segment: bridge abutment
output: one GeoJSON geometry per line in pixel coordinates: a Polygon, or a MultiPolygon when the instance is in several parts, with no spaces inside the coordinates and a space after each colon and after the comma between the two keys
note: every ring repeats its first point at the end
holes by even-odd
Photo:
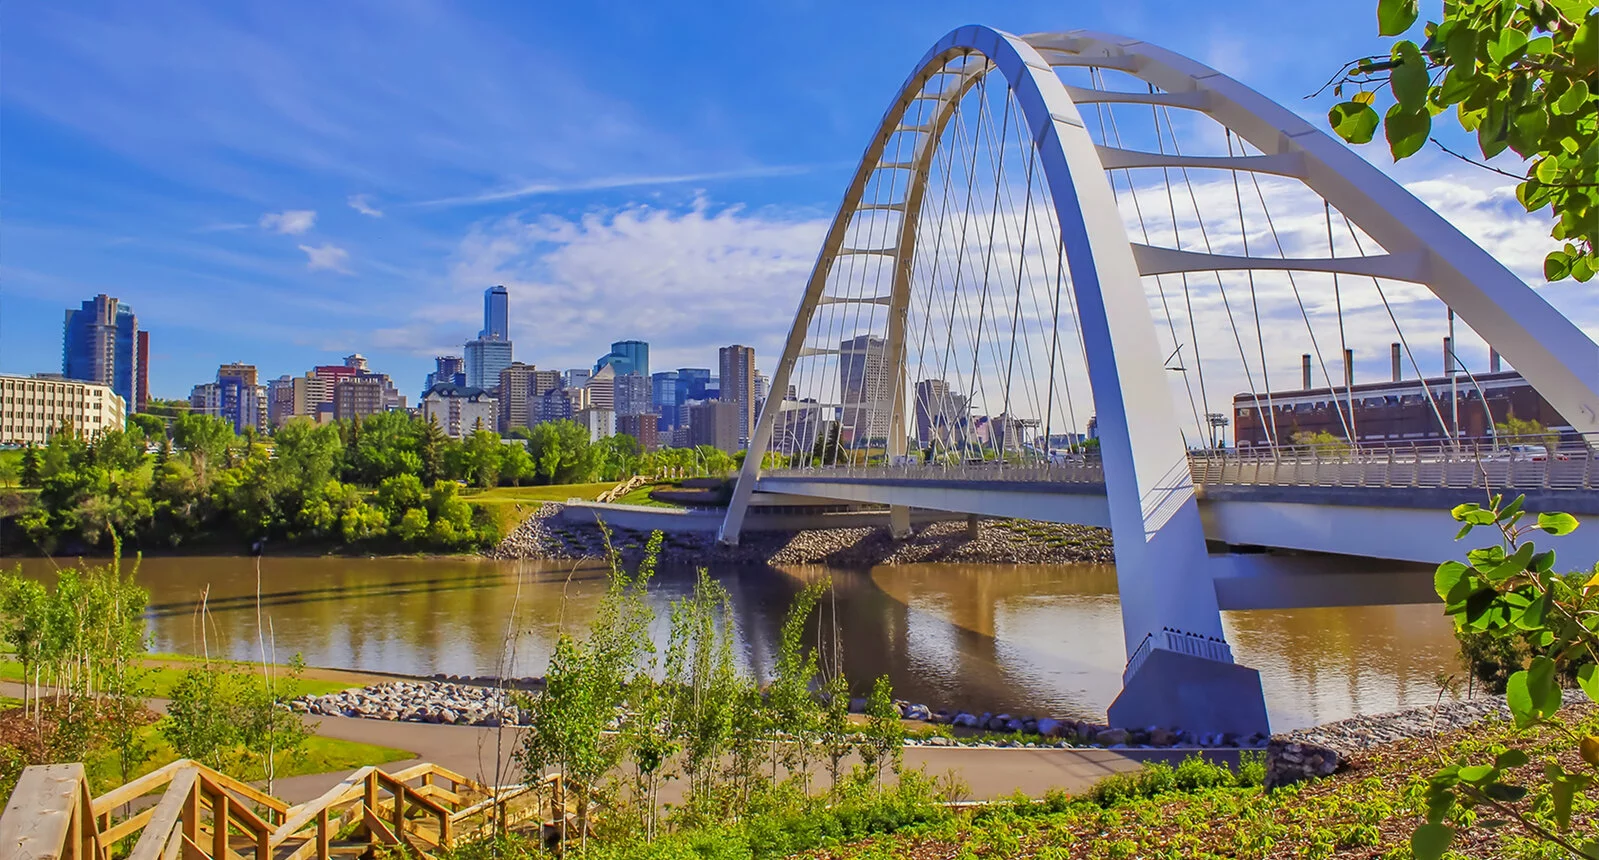
{"type": "Polygon", "coordinates": [[[1234,663],[1159,647],[1149,649],[1124,677],[1122,692],[1108,709],[1109,724],[1119,727],[1159,726],[1205,732],[1231,733],[1243,737],[1257,733],[1268,735],[1270,731],[1259,671],[1234,663]]]}

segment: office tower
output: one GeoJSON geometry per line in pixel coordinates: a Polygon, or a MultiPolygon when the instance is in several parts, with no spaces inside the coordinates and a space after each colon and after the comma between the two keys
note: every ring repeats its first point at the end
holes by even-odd
{"type": "Polygon", "coordinates": [[[651,375],[653,411],[658,415],[658,430],[664,433],[669,431],[676,426],[676,391],[678,375],[676,371],[663,371],[651,375]]]}
{"type": "Polygon", "coordinates": [[[889,431],[889,416],[892,408],[885,340],[872,335],[862,335],[840,342],[839,364],[841,401],[840,417],[842,444],[857,445],[886,438],[889,431]]]}
{"type": "Polygon", "coordinates": [[[589,392],[590,399],[594,407],[614,411],[615,407],[615,386],[616,372],[614,366],[608,365],[601,368],[588,378],[584,386],[589,392]]]}
{"type": "Polygon", "coordinates": [[[149,398],[149,332],[145,330],[136,330],[136,353],[135,362],[136,372],[134,390],[135,398],[134,411],[142,411],[147,407],[149,398]]]}
{"type": "Polygon", "coordinates": [[[508,290],[502,285],[497,285],[485,290],[484,297],[484,328],[480,331],[479,338],[485,340],[509,341],[508,314],[508,290]]]}
{"type": "Polygon", "coordinates": [[[254,383],[255,369],[252,365],[234,365],[221,366],[214,384],[202,392],[202,404],[195,404],[191,394],[191,408],[205,411],[228,422],[236,433],[243,433],[250,428],[264,433],[267,416],[266,388],[254,383]]]}
{"type": "Polygon", "coordinates": [[[513,345],[510,341],[477,339],[466,343],[464,352],[465,376],[466,387],[488,389],[497,385],[500,373],[513,363],[513,345]]]}
{"type": "Polygon", "coordinates": [[[734,403],[738,409],[739,433],[740,439],[747,442],[755,422],[756,386],[755,356],[753,348],[737,344],[719,349],[719,397],[720,401],[734,403]]]}
{"type": "Polygon", "coordinates": [[[388,406],[387,388],[391,387],[387,375],[365,373],[347,377],[338,381],[334,389],[333,416],[336,420],[357,420],[385,411],[388,406]]]}
{"type": "Polygon", "coordinates": [[[580,388],[584,388],[592,374],[590,370],[581,368],[567,370],[562,373],[562,387],[575,389],[580,388]]]}
{"type": "Polygon", "coordinates": [[[596,442],[616,434],[616,417],[614,411],[605,408],[591,407],[578,411],[569,419],[588,430],[591,442],[596,442]]]}
{"type": "Polygon", "coordinates": [[[755,398],[758,402],[767,398],[769,391],[769,379],[765,374],[757,370],[755,374],[754,386],[755,398]]]}
{"type": "Polygon", "coordinates": [[[740,450],[739,429],[739,408],[737,404],[725,401],[707,401],[688,405],[688,416],[689,442],[691,446],[709,445],[730,454],[740,450]]]}
{"type": "Polygon", "coordinates": [[[654,414],[653,392],[651,379],[636,372],[616,376],[614,383],[614,409],[618,416],[631,416],[647,414],[654,414]]]}
{"type": "Polygon", "coordinates": [[[678,368],[677,373],[677,381],[675,402],[676,406],[681,407],[690,400],[702,400],[707,399],[707,390],[710,386],[711,374],[709,368],[678,368]]]}
{"type": "Polygon", "coordinates": [[[139,377],[137,341],[138,337],[138,321],[132,309],[115,298],[102,294],[81,303],[79,310],[66,310],[64,324],[62,373],[66,378],[108,385],[123,399],[126,409],[131,412],[137,405],[136,388],[139,377]]]}
{"type": "Polygon", "coordinates": [[[368,361],[361,353],[354,353],[343,358],[343,364],[357,373],[370,373],[368,361]]]}
{"type": "Polygon", "coordinates": [[[498,380],[499,405],[498,430],[503,435],[517,428],[525,428],[531,425],[530,401],[543,392],[538,390],[540,373],[534,366],[519,362],[513,362],[500,372],[498,380]]]}
{"type": "Polygon", "coordinates": [[[612,343],[610,352],[598,360],[593,368],[596,373],[605,366],[613,366],[618,377],[635,372],[645,377],[649,377],[649,343],[634,340],[612,343]]]}
{"type": "Polygon", "coordinates": [[[439,382],[465,386],[465,363],[463,356],[444,355],[435,357],[436,369],[427,376],[424,392],[439,382]]]}

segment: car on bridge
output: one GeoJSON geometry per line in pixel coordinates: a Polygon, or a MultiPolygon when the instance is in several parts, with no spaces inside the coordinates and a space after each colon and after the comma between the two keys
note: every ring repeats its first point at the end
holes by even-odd
{"type": "Polygon", "coordinates": [[[1551,455],[1546,446],[1534,444],[1517,444],[1509,445],[1484,453],[1480,459],[1484,462],[1543,462],[1551,459],[1558,460],[1568,460],[1570,456],[1557,452],[1551,455]]]}

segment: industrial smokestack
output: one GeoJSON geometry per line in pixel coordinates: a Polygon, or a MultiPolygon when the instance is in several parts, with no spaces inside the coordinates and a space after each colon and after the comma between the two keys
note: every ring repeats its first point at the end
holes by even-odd
{"type": "Polygon", "coordinates": [[[1396,342],[1391,344],[1391,358],[1392,381],[1397,382],[1401,381],[1402,377],[1402,348],[1401,344],[1396,342]]]}
{"type": "Polygon", "coordinates": [[[1497,373],[1501,371],[1501,358],[1496,349],[1490,346],[1489,359],[1489,370],[1493,373],[1497,373]]]}
{"type": "Polygon", "coordinates": [[[1301,365],[1302,373],[1302,388],[1307,390],[1311,388],[1312,381],[1311,372],[1311,354],[1302,354],[1302,361],[1301,365]]]}
{"type": "Polygon", "coordinates": [[[1353,366],[1353,350],[1350,348],[1344,348],[1344,375],[1346,388],[1352,387],[1354,379],[1353,366]]]}
{"type": "Polygon", "coordinates": [[[1453,350],[1453,339],[1446,336],[1443,340],[1443,350],[1444,372],[1445,376],[1450,376],[1454,375],[1456,368],[1453,350]]]}

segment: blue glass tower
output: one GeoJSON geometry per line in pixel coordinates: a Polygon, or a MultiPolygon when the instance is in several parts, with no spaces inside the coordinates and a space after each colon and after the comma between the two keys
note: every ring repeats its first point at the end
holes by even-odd
{"type": "Polygon", "coordinates": [[[508,326],[508,290],[502,285],[496,285],[484,291],[484,327],[479,336],[481,340],[506,341],[510,340],[508,326]]]}
{"type": "Polygon", "coordinates": [[[123,397],[128,411],[133,412],[137,405],[138,357],[137,353],[138,321],[131,307],[120,303],[118,299],[102,294],[82,303],[80,309],[66,311],[63,334],[62,372],[65,377],[109,385],[115,393],[123,397]]]}
{"type": "Polygon", "coordinates": [[[630,373],[635,373],[649,378],[649,343],[635,340],[615,342],[611,345],[611,351],[597,361],[594,367],[595,373],[607,366],[613,367],[616,375],[620,377],[630,373]]]}

